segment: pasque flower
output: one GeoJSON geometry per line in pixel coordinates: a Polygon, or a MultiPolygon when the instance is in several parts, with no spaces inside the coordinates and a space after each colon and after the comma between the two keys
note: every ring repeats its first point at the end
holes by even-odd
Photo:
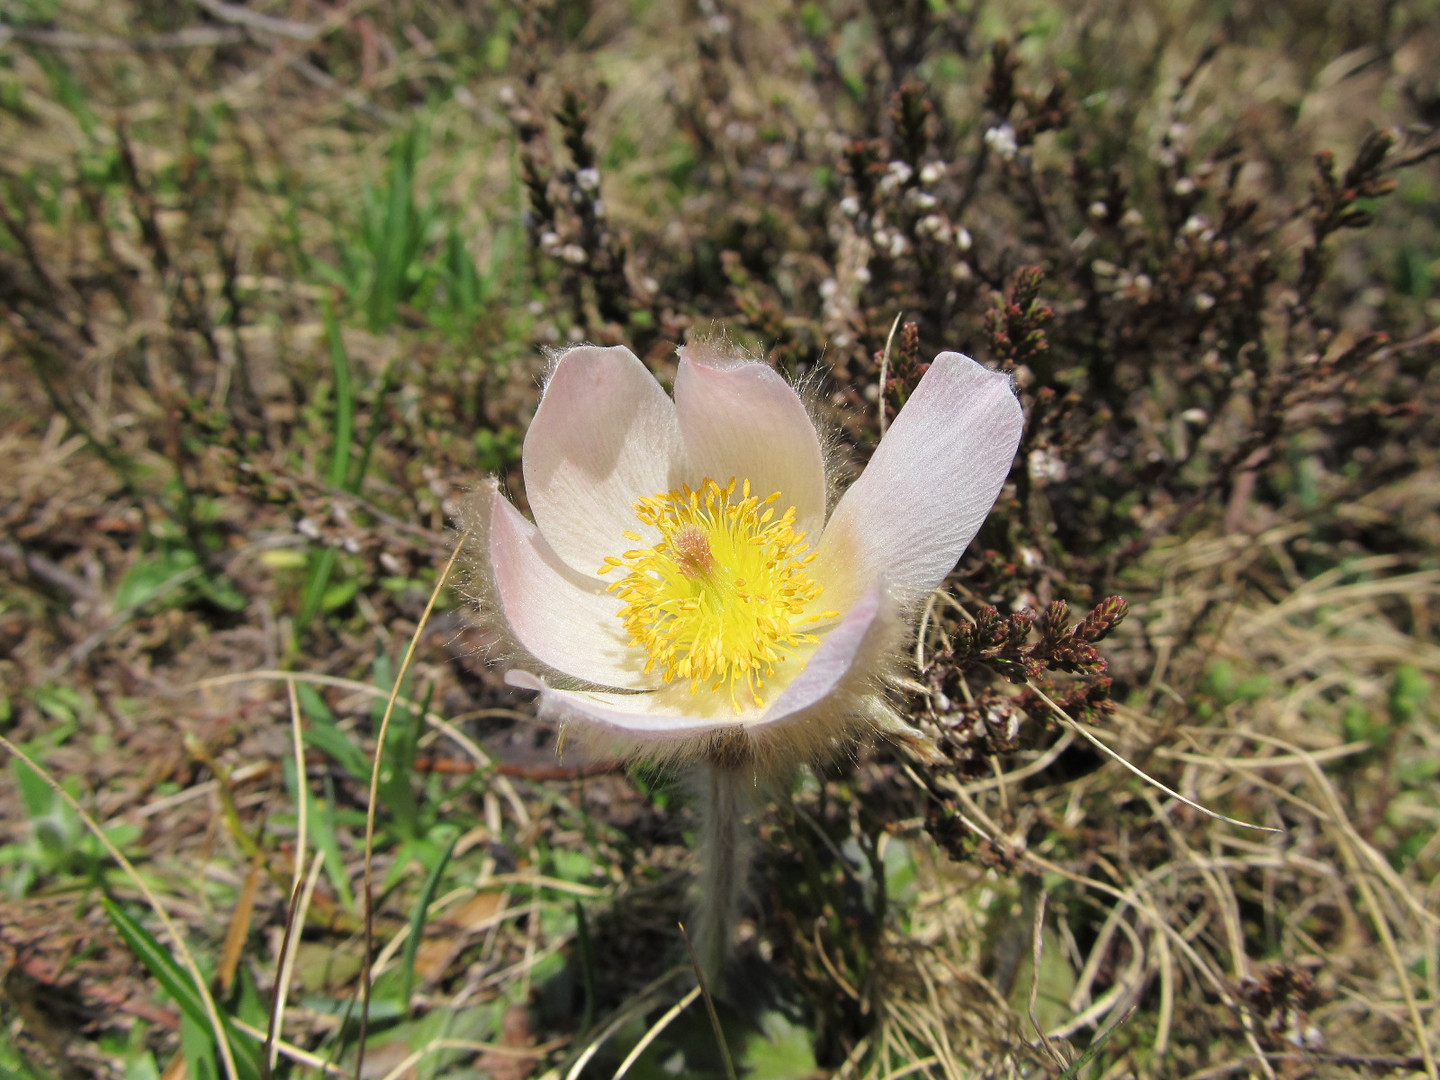
{"type": "Polygon", "coordinates": [[[860,731],[908,731],[886,702],[886,677],[896,673],[911,617],[954,566],[988,513],[1012,464],[1023,420],[1008,378],[952,351],[937,356],[860,476],[827,512],[836,483],[824,446],[799,394],[769,366],[706,346],[682,347],[673,400],[629,349],[577,346],[557,356],[524,443],[522,465],[533,525],[489,482],[470,503],[472,591],[509,644],[508,682],[540,693],[540,712],[626,755],[678,761],[715,754],[763,767],[833,753],[860,731]]]}
{"type": "Polygon", "coordinates": [[[935,358],[857,480],[837,496],[836,470],[798,392],[768,365],[704,345],[681,348],[673,400],[629,349],[577,346],[557,356],[523,446],[522,469],[533,525],[490,482],[471,500],[466,518],[473,596],[507,645],[508,683],[539,693],[539,712],[621,756],[700,764],[708,779],[701,842],[707,876],[706,966],[717,967],[744,874],[739,823],[755,786],[795,764],[843,752],[864,732],[916,736],[887,702],[887,683],[900,673],[913,618],[956,563],[989,513],[1014,459],[1024,419],[1008,378],[952,351],[935,358]]]}

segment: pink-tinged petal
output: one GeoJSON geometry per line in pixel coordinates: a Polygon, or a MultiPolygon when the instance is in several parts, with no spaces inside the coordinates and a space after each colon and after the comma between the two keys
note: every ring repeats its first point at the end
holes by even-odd
{"type": "Polygon", "coordinates": [[[825,481],[823,457],[817,433],[797,393],[784,378],[763,362],[727,359],[718,355],[710,345],[682,347],[675,389],[675,402],[686,451],[697,478],[688,481],[694,486],[706,476],[724,485],[730,477],[751,482],[753,492],[763,498],[777,491],[781,493],[780,508],[796,507],[797,531],[805,531],[814,545],[825,520],[825,481]]]}
{"type": "Polygon", "coordinates": [[[832,515],[818,548],[812,575],[827,588],[822,602],[841,611],[854,604],[868,583],[884,576],[902,605],[911,606],[940,584],[958,561],[990,511],[1011,468],[1023,426],[1023,415],[1007,375],[992,371],[956,352],[939,354],[891,426],[860,478],[847,490],[832,515]]]}
{"type": "Polygon", "coordinates": [[[542,535],[565,562],[582,573],[594,573],[608,557],[635,546],[622,536],[625,531],[639,529],[632,505],[638,498],[671,489],[682,480],[683,450],[673,403],[644,365],[627,348],[580,346],[565,352],[556,363],[523,444],[523,470],[527,497],[542,535]]]}
{"type": "Polygon", "coordinates": [[[643,689],[658,681],[643,675],[644,651],[630,646],[617,613],[621,606],[597,575],[583,575],[565,564],[536,529],[497,491],[493,495],[489,535],[489,550],[494,598],[515,640],[537,660],[578,680],[625,689],[643,689]]]}
{"type": "Polygon", "coordinates": [[[513,687],[541,692],[540,714],[547,719],[590,725],[627,744],[660,744],[683,740],[744,726],[745,720],[732,717],[686,715],[675,711],[669,701],[669,695],[651,694],[620,694],[604,692],[574,691],[554,688],[530,672],[512,668],[506,675],[506,682],[513,687]]]}
{"type": "Polygon", "coordinates": [[[863,666],[874,657],[882,640],[887,641],[893,636],[885,618],[885,588],[878,580],[862,596],[859,601],[825,637],[810,657],[804,668],[784,689],[753,727],[780,724],[797,717],[835,692],[859,664],[863,666]]]}

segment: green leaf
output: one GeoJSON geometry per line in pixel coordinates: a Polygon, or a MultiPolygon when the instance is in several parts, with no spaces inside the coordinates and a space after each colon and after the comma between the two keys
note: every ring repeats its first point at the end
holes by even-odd
{"type": "Polygon", "coordinates": [[[350,579],[327,587],[322,594],[320,602],[320,609],[327,613],[333,612],[343,607],[351,602],[359,592],[360,584],[356,579],[350,579]]]}
{"type": "Polygon", "coordinates": [[[172,603],[178,603],[182,597],[178,587],[199,575],[198,561],[193,551],[182,547],[163,550],[138,561],[122,576],[112,600],[113,606],[118,609],[129,609],[139,607],[161,597],[168,597],[172,603]]]}
{"type": "Polygon", "coordinates": [[[745,1074],[750,1080],[782,1080],[815,1075],[818,1068],[814,1054],[812,1033],[791,1021],[779,1012],[770,1012],[760,1018],[761,1037],[752,1038],[746,1044],[744,1052],[745,1074]]]}
{"type": "Polygon", "coordinates": [[[49,814],[54,798],[54,794],[49,784],[37,773],[18,759],[12,759],[12,769],[28,815],[33,819],[49,814]]]}

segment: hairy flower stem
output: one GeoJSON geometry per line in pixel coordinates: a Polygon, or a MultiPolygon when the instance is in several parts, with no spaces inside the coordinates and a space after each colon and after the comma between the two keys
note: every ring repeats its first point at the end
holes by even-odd
{"type": "Polygon", "coordinates": [[[713,991],[721,992],[723,968],[747,880],[753,849],[752,837],[745,820],[753,806],[756,780],[753,768],[721,751],[699,766],[697,777],[700,815],[699,846],[700,871],[697,887],[693,940],[702,975],[713,991]]]}

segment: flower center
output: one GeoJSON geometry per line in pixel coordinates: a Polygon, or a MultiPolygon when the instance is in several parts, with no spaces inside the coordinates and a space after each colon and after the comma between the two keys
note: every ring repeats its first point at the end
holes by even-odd
{"type": "MultiPolygon", "coordinates": [[[[608,587],[626,604],[618,613],[633,644],[647,650],[646,673],[660,667],[664,682],[688,678],[691,694],[727,688],[736,712],[748,704],[762,706],[764,681],[799,646],[819,639],[795,627],[839,616],[836,611],[806,612],[823,589],[806,572],[815,555],[794,528],[795,508],[776,514],[779,491],[762,500],[753,494],[747,479],[735,499],[737,483],[733,477],[724,487],[707,477],[696,490],[688,487],[642,498],[633,505],[638,519],[661,533],[655,545],[608,557],[598,574],[626,569],[626,576],[608,587]]],[[[642,542],[639,533],[625,532],[627,540],[642,542]]]]}

